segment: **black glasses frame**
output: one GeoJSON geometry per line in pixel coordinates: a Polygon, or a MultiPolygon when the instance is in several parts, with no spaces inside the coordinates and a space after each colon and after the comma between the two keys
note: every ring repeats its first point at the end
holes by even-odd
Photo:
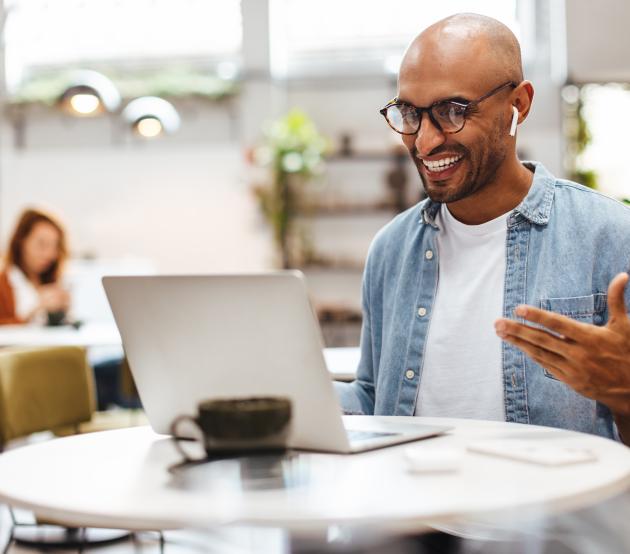
{"type": "Polygon", "coordinates": [[[466,118],[475,107],[484,100],[496,94],[507,87],[515,88],[519,85],[513,81],[508,81],[497,87],[475,100],[464,102],[453,100],[440,100],[427,107],[417,107],[405,102],[402,102],[397,99],[392,100],[383,108],[378,111],[384,116],[388,125],[396,132],[403,135],[414,135],[419,131],[422,121],[423,112],[426,112],[434,126],[443,133],[448,134],[454,134],[460,132],[464,127],[466,122],[466,118]],[[406,133],[398,130],[392,126],[387,117],[387,110],[393,106],[404,106],[414,109],[418,119],[418,126],[415,131],[406,133]],[[456,105],[464,109],[462,126],[457,131],[445,131],[439,123],[433,114],[433,109],[438,105],[451,104],[456,105]]]}

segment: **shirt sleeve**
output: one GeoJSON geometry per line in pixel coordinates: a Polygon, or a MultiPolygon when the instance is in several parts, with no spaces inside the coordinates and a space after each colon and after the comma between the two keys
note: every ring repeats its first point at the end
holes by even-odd
{"type": "Polygon", "coordinates": [[[364,274],[362,292],[362,313],[361,348],[359,365],[357,369],[356,380],[350,383],[335,382],[335,388],[340,400],[343,412],[347,415],[373,415],[375,403],[375,372],[373,356],[373,338],[370,311],[369,272],[369,259],[364,274]]]}

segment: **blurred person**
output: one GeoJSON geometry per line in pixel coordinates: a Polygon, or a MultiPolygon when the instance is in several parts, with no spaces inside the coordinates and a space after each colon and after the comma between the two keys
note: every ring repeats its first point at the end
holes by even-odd
{"type": "MultiPolygon", "coordinates": [[[[22,213],[10,240],[0,273],[0,325],[15,324],[50,325],[58,325],[70,322],[68,316],[71,306],[70,294],[62,285],[63,269],[68,253],[66,234],[61,224],[52,216],[42,211],[31,208],[22,213]]],[[[108,359],[94,365],[98,409],[104,409],[113,404],[121,404],[120,385],[121,359],[108,359]]]]}
{"type": "Polygon", "coordinates": [[[60,323],[65,317],[70,307],[70,295],[61,282],[63,266],[67,256],[66,236],[61,224],[48,214],[35,209],[27,209],[21,215],[11,237],[0,274],[0,324],[37,324],[60,323]]]}
{"type": "Polygon", "coordinates": [[[623,204],[573,182],[556,178],[539,162],[521,162],[516,155],[517,126],[527,118],[532,106],[534,86],[523,78],[520,49],[517,39],[505,25],[487,16],[458,13],[427,28],[407,47],[400,69],[397,96],[380,111],[390,126],[401,135],[429,197],[392,220],[376,235],[368,254],[363,282],[363,320],[360,361],[354,383],[335,383],[345,413],[458,417],[542,425],[592,433],[630,443],[628,391],[628,327],[618,323],[627,318],[630,290],[623,294],[624,278],[614,276],[627,270],[630,263],[630,210],[623,204]],[[509,320],[515,313],[549,328],[533,330],[509,320]]]}

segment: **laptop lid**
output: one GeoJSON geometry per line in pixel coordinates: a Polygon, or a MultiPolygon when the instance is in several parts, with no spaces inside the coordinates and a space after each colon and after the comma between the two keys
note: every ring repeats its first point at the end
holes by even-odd
{"type": "Polygon", "coordinates": [[[142,403],[153,429],[159,433],[168,433],[173,419],[180,414],[195,414],[198,402],[210,398],[276,395],[288,396],[294,405],[290,447],[342,452],[351,450],[341,417],[341,410],[324,361],[320,331],[309,301],[303,276],[300,272],[279,272],[251,275],[163,276],[111,276],[102,278],[142,403]]]}

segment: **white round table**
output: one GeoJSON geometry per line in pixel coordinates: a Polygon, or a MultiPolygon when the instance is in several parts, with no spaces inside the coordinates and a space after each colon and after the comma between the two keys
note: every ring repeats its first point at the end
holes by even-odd
{"type": "MultiPolygon", "coordinates": [[[[17,448],[0,455],[0,501],[37,512],[41,516],[80,525],[134,529],[207,528],[229,524],[260,525],[313,532],[334,525],[375,526],[388,532],[416,532],[426,529],[427,524],[444,524],[477,515],[533,510],[562,511],[591,505],[626,489],[630,483],[630,448],[600,437],[534,426],[466,420],[423,418],[424,423],[453,426],[453,430],[441,437],[354,455],[338,455],[300,452],[283,461],[227,460],[168,470],[180,460],[169,438],[156,434],[146,427],[75,436],[17,448]],[[480,440],[499,438],[506,441],[524,439],[588,449],[596,455],[596,461],[559,467],[549,467],[476,453],[465,449],[480,440]],[[461,467],[455,472],[414,473],[409,470],[407,451],[412,448],[416,456],[439,447],[462,449],[461,467]]],[[[368,418],[353,416],[353,427],[370,422],[368,418]]],[[[404,418],[406,423],[420,422],[421,418],[404,418]]]]}

